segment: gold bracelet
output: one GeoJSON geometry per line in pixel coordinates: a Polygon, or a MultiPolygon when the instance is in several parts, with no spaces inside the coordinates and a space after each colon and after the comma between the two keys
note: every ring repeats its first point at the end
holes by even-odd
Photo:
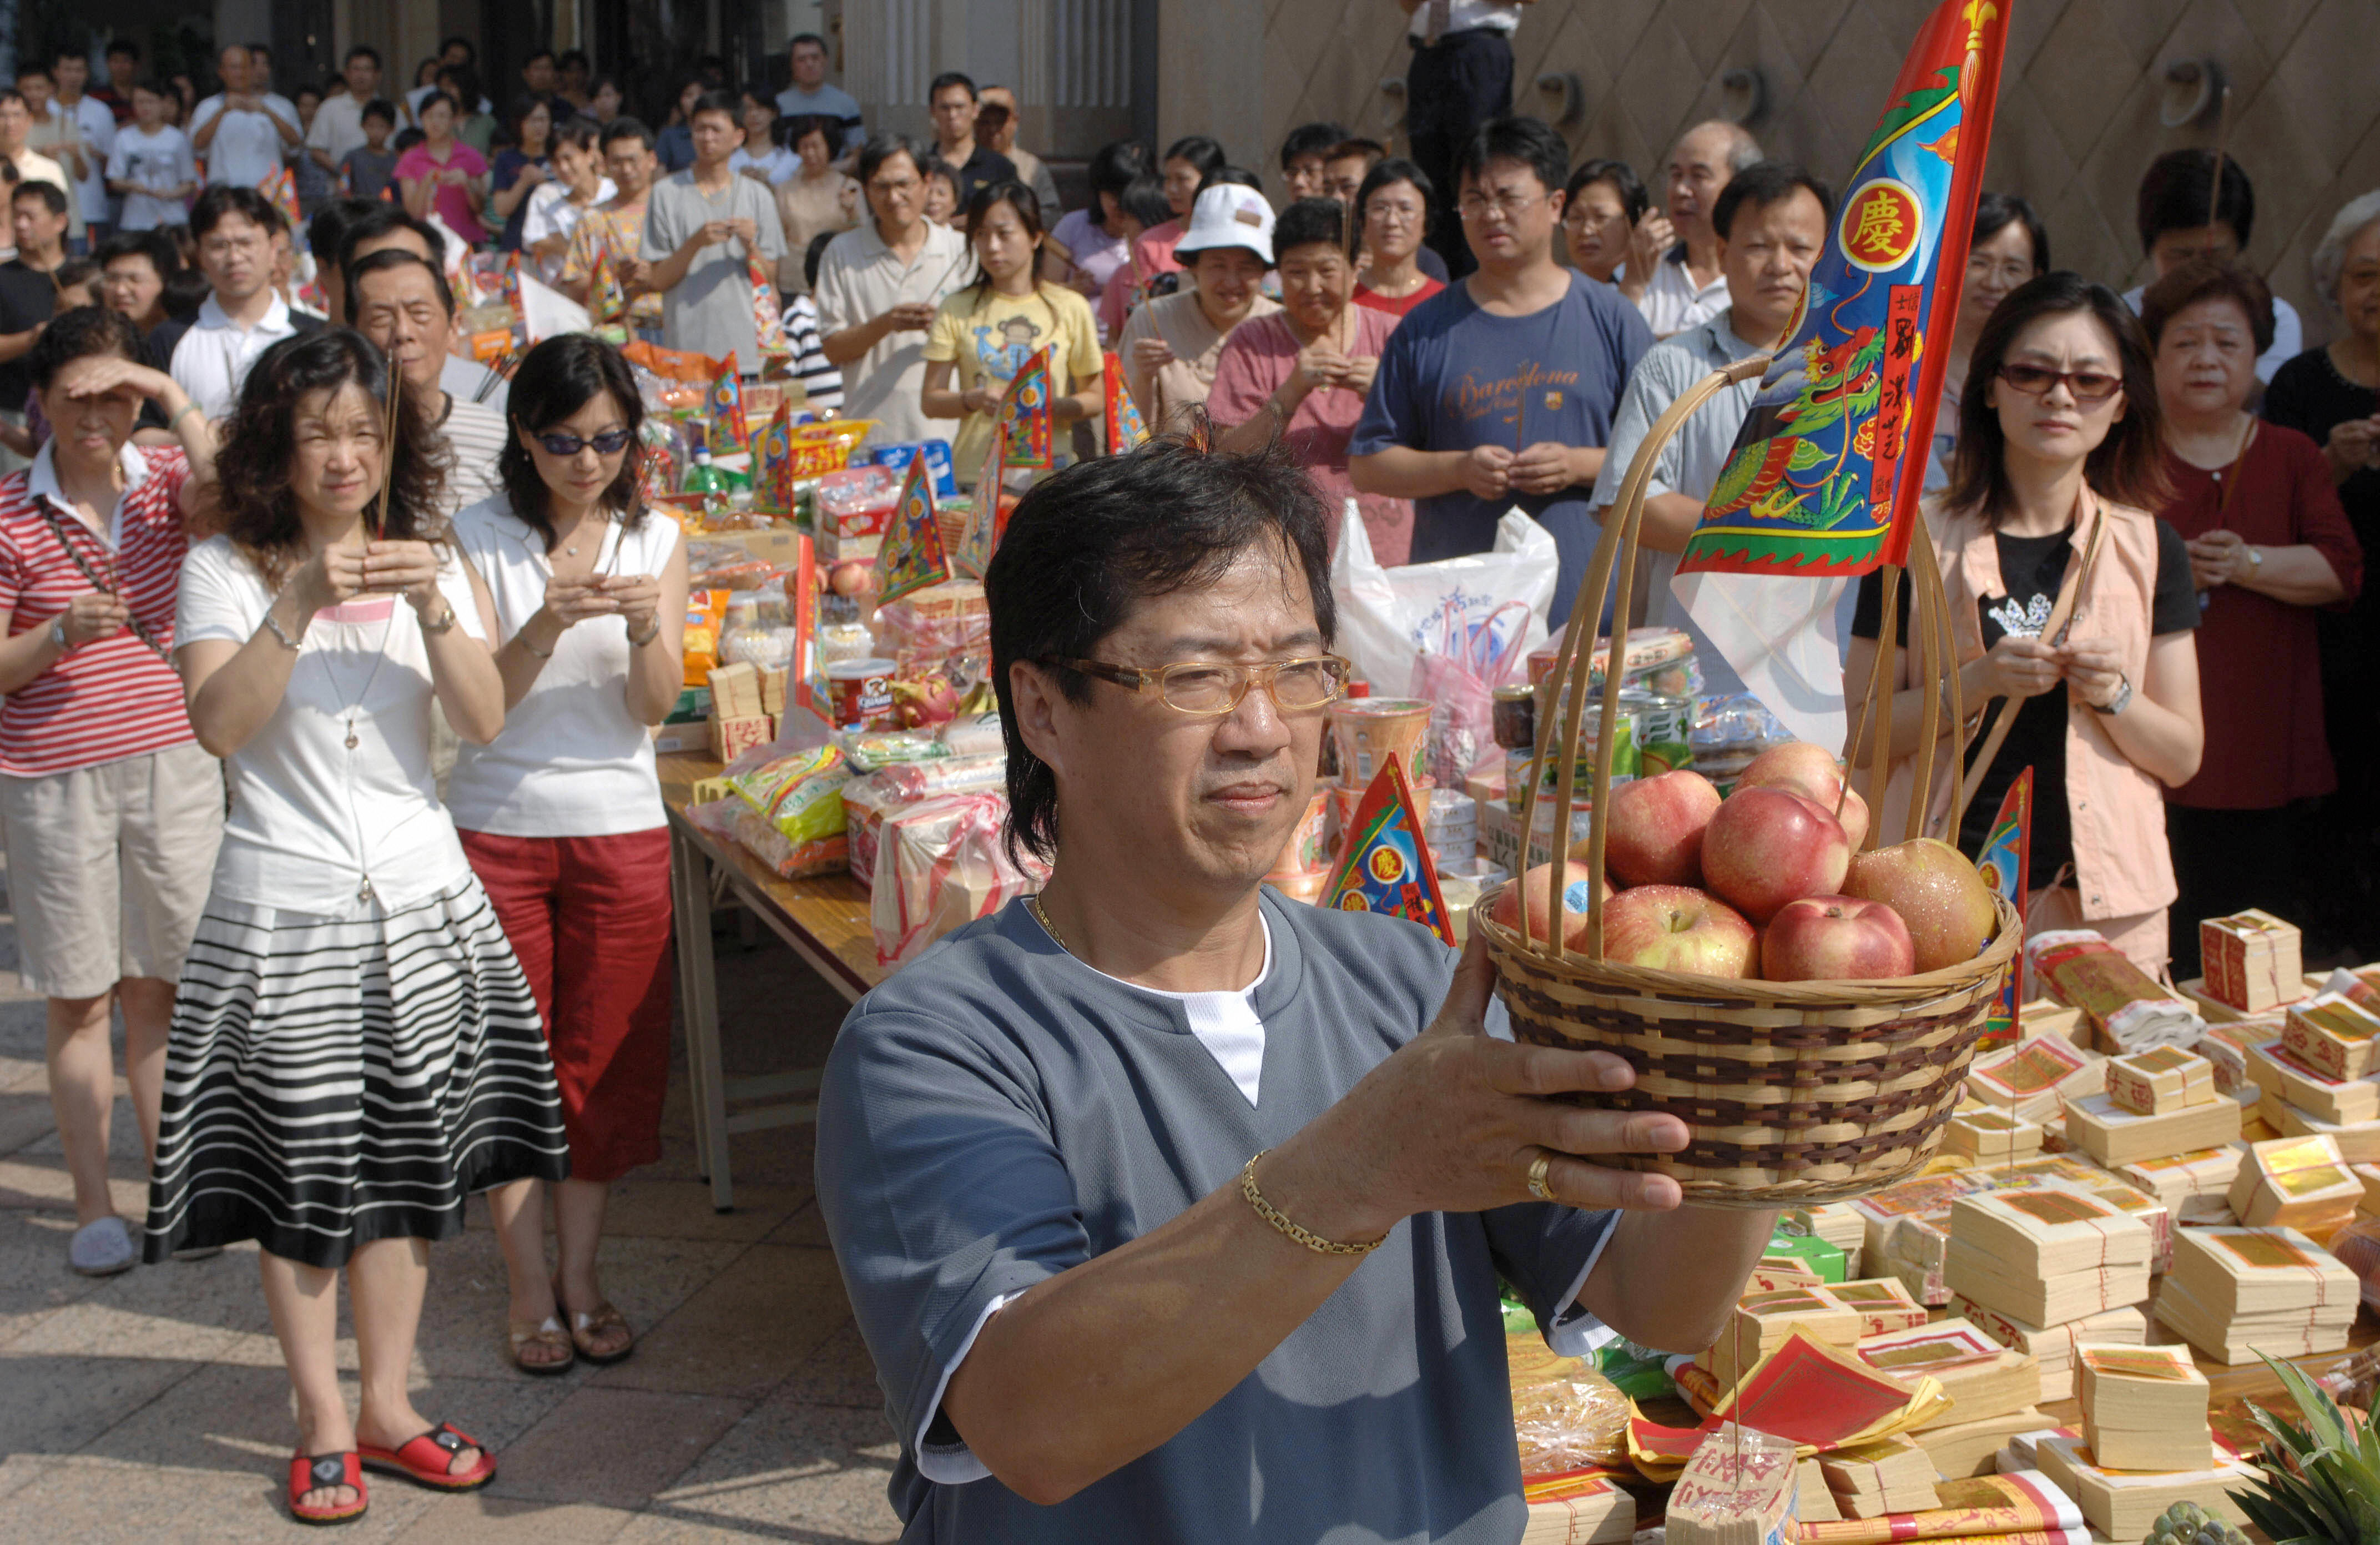
{"type": "Polygon", "coordinates": [[[1261,1150],[1249,1160],[1241,1174],[1241,1189],[1245,1198],[1260,1217],[1278,1231],[1306,1248],[1321,1254],[1359,1257],[1367,1255],[1386,1242],[1387,1235],[1363,1244],[1348,1244],[1326,1239],[1297,1224],[1276,1209],[1262,1196],[1256,1180],[1256,1165],[1270,1150],[1261,1150]]]}

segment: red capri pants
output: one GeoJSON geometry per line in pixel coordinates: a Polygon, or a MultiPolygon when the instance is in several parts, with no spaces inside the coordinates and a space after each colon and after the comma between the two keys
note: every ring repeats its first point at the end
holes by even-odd
{"type": "Polygon", "coordinates": [[[559,1089],[574,1179],[605,1183],[661,1158],[660,1128],[669,1068],[674,952],[669,837],[666,828],[613,835],[552,838],[460,832],[461,842],[532,988],[545,1028],[559,1089]]]}

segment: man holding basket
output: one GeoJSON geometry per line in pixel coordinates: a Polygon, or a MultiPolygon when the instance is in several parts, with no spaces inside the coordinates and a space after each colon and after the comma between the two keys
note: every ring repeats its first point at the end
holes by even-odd
{"type": "Polygon", "coordinates": [[[1580,1354],[1609,1333],[1687,1351],[1714,1340],[1769,1235],[1773,1211],[1685,1209],[1673,1178],[1604,1167],[1597,1155],[1680,1151],[1688,1132],[1672,1115],[1587,1110],[1564,1097],[1633,1084],[1621,1058],[1496,1040],[1493,968],[1477,939],[1461,959],[1404,920],[1293,905],[1260,885],[1307,803],[1328,704],[1342,689],[1322,514],[1307,481],[1277,452],[1238,456],[1173,439],[1060,472],[1019,505],[989,573],[994,671],[1008,748],[1012,840],[1054,860],[1048,888],[960,931],[859,1003],[838,1038],[822,1086],[818,1195],[903,1450],[890,1490],[909,1540],[1512,1540],[1524,1525],[1496,1278],[1516,1284],[1555,1349],[1580,1354]]]}

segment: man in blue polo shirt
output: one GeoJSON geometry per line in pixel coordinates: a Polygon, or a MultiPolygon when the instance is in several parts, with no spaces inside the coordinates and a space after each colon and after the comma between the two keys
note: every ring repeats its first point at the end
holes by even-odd
{"type": "Polygon", "coordinates": [[[817,1182],[820,1208],[902,1450],[890,1487],[906,1541],[1060,1545],[1510,1544],[1525,1526],[1496,1279],[1516,1285],[1556,1349],[1582,1353],[1609,1330],[1650,1345],[1691,1351],[1715,1338],[1769,1234],[1773,1211],[1683,1209],[1673,1179],[1602,1166],[1601,1154],[1679,1150],[1688,1135],[1675,1116],[1581,1108],[1562,1093],[1628,1089],[1634,1074],[1613,1055],[1496,1039],[1492,966],[1476,944],[1463,959],[1403,918],[1297,905],[1261,885],[1306,807],[1328,706],[1342,687],[1320,500],[1283,451],[1237,456],[1168,440],[1060,471],[1019,505],[987,576],[992,663],[1008,752],[1009,839],[1054,861],[1044,889],[955,932],[861,1000],[843,1027],[821,1083],[817,1182]]]}
{"type": "Polygon", "coordinates": [[[1642,316],[1612,289],[1554,261],[1567,176],[1567,146],[1550,128],[1530,117],[1505,117],[1483,126],[1461,158],[1457,207],[1478,270],[1415,308],[1390,336],[1350,446],[1350,473],[1357,490],[1415,501],[1413,563],[1488,550],[1500,515],[1516,504],[1553,532],[1561,559],[1552,622],[1564,621],[1597,537],[1590,500],[1617,406],[1635,363],[1654,340],[1642,316]]]}

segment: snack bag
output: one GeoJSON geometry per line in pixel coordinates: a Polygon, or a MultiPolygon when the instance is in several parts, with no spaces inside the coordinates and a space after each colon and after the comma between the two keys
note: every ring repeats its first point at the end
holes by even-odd
{"type": "Polygon", "coordinates": [[[784,756],[725,778],[731,789],[749,808],[737,819],[737,841],[783,879],[833,871],[848,864],[843,790],[852,774],[840,749],[831,744],[784,756]]]}
{"type": "Polygon", "coordinates": [[[882,818],[871,895],[871,918],[879,963],[886,967],[908,963],[942,934],[989,914],[1047,878],[1048,868],[1031,859],[1023,870],[1009,860],[1002,836],[1008,804],[1003,794],[988,792],[934,797],[882,818]]]}

